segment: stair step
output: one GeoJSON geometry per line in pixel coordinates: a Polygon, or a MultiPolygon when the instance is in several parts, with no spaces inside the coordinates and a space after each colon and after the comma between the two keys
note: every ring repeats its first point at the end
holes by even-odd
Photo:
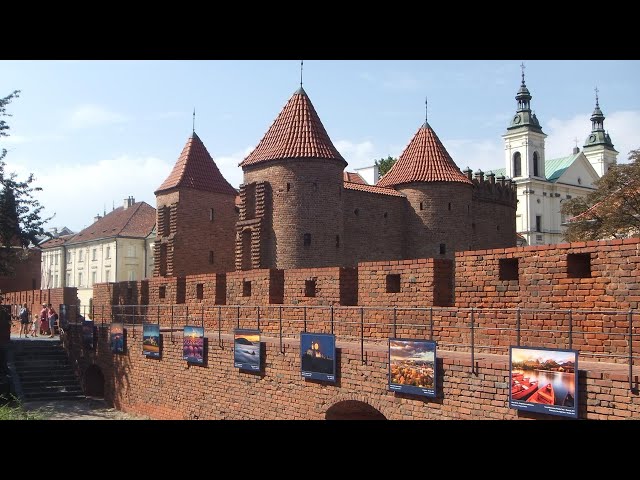
{"type": "Polygon", "coordinates": [[[35,394],[25,395],[24,401],[32,401],[36,400],[40,401],[49,400],[60,400],[58,399],[72,400],[76,399],[78,400],[85,399],[86,397],[77,393],[71,392],[62,392],[54,394],[47,392],[42,394],[35,394]]]}

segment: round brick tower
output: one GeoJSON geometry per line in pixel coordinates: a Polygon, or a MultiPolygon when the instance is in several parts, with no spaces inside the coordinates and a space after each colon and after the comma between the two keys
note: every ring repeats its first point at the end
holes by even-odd
{"type": "Polygon", "coordinates": [[[471,245],[472,182],[460,171],[426,120],[389,172],[378,182],[378,186],[394,188],[405,195],[408,201],[407,222],[407,234],[405,248],[406,258],[453,258],[455,251],[468,250],[471,245]]]}
{"type": "MultiPolygon", "coordinates": [[[[301,86],[293,95],[280,113],[254,151],[241,162],[244,174],[244,185],[249,191],[252,184],[266,183],[270,188],[260,201],[260,207],[264,212],[258,240],[251,245],[259,244],[260,268],[303,268],[342,265],[343,233],[343,171],[347,163],[333,145],[306,92],[301,86]]],[[[248,217],[245,228],[243,222],[239,222],[238,235],[256,236],[253,225],[248,217]]],[[[244,211],[255,212],[253,205],[244,205],[244,211]]],[[[245,202],[249,203],[257,201],[251,195],[247,195],[245,202]]],[[[246,248],[239,240],[236,248],[246,248]]]]}

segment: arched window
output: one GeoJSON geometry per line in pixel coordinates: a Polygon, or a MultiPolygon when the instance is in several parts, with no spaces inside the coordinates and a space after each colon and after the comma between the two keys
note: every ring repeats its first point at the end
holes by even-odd
{"type": "Polygon", "coordinates": [[[516,152],[513,157],[513,178],[521,176],[521,154],[518,152],[516,152]]]}
{"type": "Polygon", "coordinates": [[[539,171],[539,159],[538,154],[539,153],[535,152],[533,154],[533,175],[537,177],[540,176],[539,171]]]}

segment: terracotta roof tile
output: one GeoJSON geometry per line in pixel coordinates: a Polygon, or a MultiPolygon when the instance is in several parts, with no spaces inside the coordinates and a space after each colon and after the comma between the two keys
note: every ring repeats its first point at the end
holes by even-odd
{"type": "Polygon", "coordinates": [[[155,225],[156,219],[156,209],[144,202],[137,202],[126,209],[119,207],[106,215],[68,240],[65,244],[73,244],[100,239],[116,237],[130,237],[145,238],[151,233],[155,225]]]}
{"type": "Polygon", "coordinates": [[[405,197],[405,195],[391,188],[381,187],[358,183],[354,183],[345,181],[344,186],[345,189],[360,191],[371,193],[401,197],[405,197]]]}
{"type": "Polygon", "coordinates": [[[71,234],[69,235],[64,235],[56,238],[52,238],[45,241],[39,244],[39,248],[53,248],[61,246],[65,244],[69,240],[75,236],[75,234],[71,234]]]}
{"type": "Polygon", "coordinates": [[[179,158],[170,174],[155,193],[179,187],[233,195],[237,195],[237,192],[224,178],[204,145],[195,132],[194,132],[187,142],[179,158]]]}
{"type": "Polygon", "coordinates": [[[239,165],[243,167],[275,159],[298,158],[316,158],[340,160],[346,163],[342,156],[333,145],[312,104],[305,91],[301,87],[294,94],[274,121],[258,145],[239,165]]]}
{"type": "Polygon", "coordinates": [[[378,181],[377,186],[391,187],[401,184],[415,182],[457,182],[473,184],[466,176],[462,174],[429,124],[425,123],[420,128],[392,168],[378,181]]]}
{"type": "Polygon", "coordinates": [[[344,182],[358,183],[367,185],[367,183],[361,176],[360,174],[353,172],[345,172],[347,171],[343,172],[343,176],[344,182]]]}

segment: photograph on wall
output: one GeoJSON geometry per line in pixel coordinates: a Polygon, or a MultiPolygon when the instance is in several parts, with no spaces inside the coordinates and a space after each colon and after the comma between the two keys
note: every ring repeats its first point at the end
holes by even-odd
{"type": "Polygon", "coordinates": [[[260,330],[234,330],[234,367],[245,370],[256,371],[260,371],[261,363],[261,355],[260,330]]]}
{"type": "Polygon", "coordinates": [[[94,349],[94,325],[93,321],[89,320],[85,320],[82,324],[82,335],[84,348],[89,349],[94,349]]]}
{"type": "Polygon", "coordinates": [[[160,338],[160,331],[159,324],[143,324],[143,354],[148,357],[155,358],[160,358],[161,349],[160,338]]]}
{"type": "Polygon", "coordinates": [[[183,332],[183,359],[190,363],[202,365],[204,364],[204,328],[195,326],[185,326],[183,332]]]}
{"type": "Polygon", "coordinates": [[[110,323],[110,341],[111,349],[112,353],[124,353],[124,327],[123,323],[110,323]]]}
{"type": "Polygon", "coordinates": [[[301,363],[302,377],[312,379],[332,382],[336,382],[336,364],[335,335],[329,334],[317,334],[301,332],[300,336],[301,346],[301,363]]]}
{"type": "Polygon", "coordinates": [[[390,338],[389,343],[389,387],[390,391],[407,393],[432,397],[436,397],[436,342],[427,340],[390,338]]]}
{"type": "Polygon", "coordinates": [[[578,414],[577,396],[578,388],[578,352],[574,350],[553,349],[524,347],[510,347],[510,381],[509,408],[577,418],[578,414]]]}

